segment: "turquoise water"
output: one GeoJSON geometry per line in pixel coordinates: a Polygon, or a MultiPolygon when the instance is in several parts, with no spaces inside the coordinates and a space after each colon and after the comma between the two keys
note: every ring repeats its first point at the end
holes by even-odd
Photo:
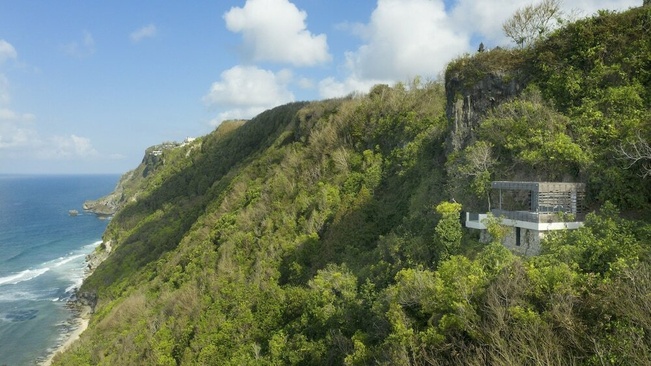
{"type": "Polygon", "coordinates": [[[84,274],[85,256],[99,244],[107,223],[94,215],[83,212],[82,205],[85,200],[98,198],[111,192],[120,176],[115,175],[75,176],[14,176],[0,175],[0,365],[35,365],[55,349],[70,331],[73,314],[65,305],[81,282],[84,274]],[[73,209],[80,211],[78,216],[70,216],[68,212],[73,209]]]}

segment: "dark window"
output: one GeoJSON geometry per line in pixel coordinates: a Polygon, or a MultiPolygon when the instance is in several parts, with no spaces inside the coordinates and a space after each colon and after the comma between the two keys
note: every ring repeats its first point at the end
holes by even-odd
{"type": "Polygon", "coordinates": [[[520,227],[516,227],[515,229],[516,231],[515,233],[516,237],[516,241],[515,245],[518,246],[522,245],[521,244],[521,229],[520,227]]]}

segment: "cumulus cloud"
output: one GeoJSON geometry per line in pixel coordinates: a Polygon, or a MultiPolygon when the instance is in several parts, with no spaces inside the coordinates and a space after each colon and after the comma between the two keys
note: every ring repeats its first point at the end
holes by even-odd
{"type": "Polygon", "coordinates": [[[75,57],[81,58],[91,56],[95,51],[95,42],[93,37],[91,33],[87,31],[83,31],[82,39],[80,40],[73,41],[63,46],[64,51],[69,55],[75,57]]]}
{"type": "Polygon", "coordinates": [[[43,137],[39,134],[35,123],[36,117],[30,113],[19,113],[7,107],[0,106],[0,155],[24,158],[35,158],[43,160],[60,160],[85,159],[101,157],[92,145],[90,139],[73,134],[68,136],[57,136],[43,137]]]}
{"type": "Polygon", "coordinates": [[[470,37],[465,32],[455,31],[451,17],[447,14],[442,0],[379,0],[368,24],[364,25],[346,26],[362,37],[365,43],[356,50],[346,53],[346,68],[349,74],[346,80],[338,81],[331,79],[322,80],[320,84],[320,93],[322,97],[340,96],[356,90],[367,91],[369,86],[379,82],[404,81],[417,76],[426,77],[437,77],[448,61],[469,49],[470,37]]]}
{"type": "Polygon", "coordinates": [[[355,52],[347,54],[347,62],[354,73],[365,79],[383,79],[388,78],[396,80],[419,75],[424,76],[435,76],[443,67],[450,57],[467,50],[468,36],[451,30],[450,18],[446,15],[443,1],[419,0],[380,0],[377,7],[373,12],[367,29],[369,41],[355,52]]]}
{"type": "MultiPolygon", "coordinates": [[[[35,132],[30,123],[36,118],[31,113],[20,113],[13,110],[10,106],[11,99],[9,87],[9,81],[5,75],[0,72],[0,151],[5,152],[10,149],[19,148],[27,145],[34,140],[35,132]]],[[[13,59],[17,58],[17,53],[14,47],[4,40],[0,40],[0,64],[9,59],[13,59]]]]}
{"type": "Polygon", "coordinates": [[[535,3],[529,0],[490,0],[486,1],[458,0],[450,14],[454,29],[459,32],[464,32],[481,38],[481,42],[492,45],[505,45],[508,41],[502,31],[502,25],[517,9],[535,3]]]}
{"type": "MultiPolygon", "coordinates": [[[[346,75],[343,79],[325,78],[318,84],[321,97],[327,98],[345,95],[354,91],[368,91],[369,87],[378,83],[394,83],[398,81],[406,81],[416,76],[435,78],[441,74],[449,61],[467,52],[475,52],[479,41],[490,47],[511,45],[509,39],[503,34],[502,24],[518,9],[531,4],[532,0],[445,0],[379,0],[367,24],[345,23],[338,24],[336,28],[361,38],[363,43],[360,47],[345,54],[345,65],[346,75]]],[[[572,18],[591,15],[600,9],[615,9],[622,10],[639,5],[640,0],[577,0],[561,2],[562,11],[572,18]]]]}
{"type": "Polygon", "coordinates": [[[9,88],[9,84],[8,80],[4,74],[0,74],[0,107],[9,104],[11,97],[10,99],[9,88]]]}
{"type": "MultiPolygon", "coordinates": [[[[502,25],[516,10],[538,2],[529,0],[487,0],[483,1],[467,0],[457,0],[449,14],[452,18],[455,31],[460,32],[466,32],[488,45],[497,46],[512,45],[503,33],[502,25]]],[[[576,0],[572,1],[561,1],[560,5],[564,14],[571,19],[578,17],[589,16],[601,9],[615,9],[624,10],[631,7],[638,6],[641,2],[637,0],[576,0]]]]}
{"type": "Polygon", "coordinates": [[[154,24],[151,24],[144,26],[134,31],[130,34],[130,38],[132,42],[137,43],[144,39],[148,38],[152,38],[156,36],[157,32],[157,28],[154,24]]]}
{"type": "Polygon", "coordinates": [[[40,154],[45,158],[63,159],[78,158],[82,158],[84,159],[98,156],[99,154],[92,146],[90,139],[72,134],[68,136],[54,136],[48,139],[47,144],[41,151],[40,154]]]}
{"type": "Polygon", "coordinates": [[[10,109],[0,107],[0,122],[31,122],[35,118],[33,114],[27,113],[18,113],[10,109]]]}
{"type": "Polygon", "coordinates": [[[392,80],[384,80],[368,79],[366,80],[360,79],[354,76],[352,76],[343,81],[337,81],[334,77],[329,77],[320,81],[318,85],[319,93],[322,98],[335,98],[345,96],[353,92],[367,92],[373,85],[382,83],[387,84],[392,83],[392,80]]]}
{"type": "Polygon", "coordinates": [[[35,119],[34,115],[27,113],[22,114],[5,107],[0,106],[0,150],[5,150],[26,147],[39,139],[36,138],[36,133],[31,123],[35,119]]]}
{"type": "MultiPolygon", "coordinates": [[[[5,158],[34,158],[44,160],[60,160],[87,159],[101,157],[88,138],[73,134],[66,136],[43,136],[39,132],[35,122],[36,118],[33,114],[18,112],[11,107],[10,84],[6,76],[0,72],[0,157],[5,158]]],[[[78,42],[73,42],[65,46],[64,50],[71,55],[78,57],[88,56],[94,52],[94,42],[91,33],[84,32],[82,40],[78,42]]],[[[0,64],[9,59],[17,59],[17,53],[14,47],[4,40],[0,39],[0,64]]]]}
{"type": "Polygon", "coordinates": [[[204,104],[224,110],[212,124],[217,124],[226,119],[245,118],[250,118],[269,108],[282,104],[293,101],[295,96],[286,88],[292,77],[291,71],[285,70],[275,73],[271,71],[262,69],[252,66],[236,66],[221,73],[221,80],[213,83],[209,91],[203,98],[204,104]]]}
{"type": "Polygon", "coordinates": [[[60,160],[85,159],[101,157],[88,138],[73,134],[66,136],[59,135],[44,137],[38,133],[34,115],[29,113],[18,113],[10,109],[0,107],[0,155],[6,155],[35,158],[43,160],[60,160]]]}
{"type": "Polygon", "coordinates": [[[307,28],[305,21],[307,17],[306,12],[300,10],[293,4],[287,0],[247,0],[244,7],[233,7],[223,15],[227,29],[235,33],[241,33],[243,37],[243,51],[246,58],[251,61],[268,61],[286,63],[296,66],[312,66],[330,61],[331,57],[328,50],[326,34],[313,35],[307,28]]]}
{"type": "Polygon", "coordinates": [[[9,59],[13,59],[17,58],[17,53],[14,47],[9,43],[3,39],[0,39],[0,64],[9,59]]]}
{"type": "MultiPolygon", "coordinates": [[[[17,59],[17,53],[15,49],[11,44],[4,40],[0,38],[0,65],[6,61],[10,59],[17,59]]],[[[8,105],[10,101],[9,82],[7,78],[4,74],[0,73],[0,107],[8,105]]]]}
{"type": "Polygon", "coordinates": [[[308,90],[309,89],[313,89],[315,86],[315,84],[313,80],[305,77],[303,77],[299,79],[297,83],[300,88],[308,90]]]}

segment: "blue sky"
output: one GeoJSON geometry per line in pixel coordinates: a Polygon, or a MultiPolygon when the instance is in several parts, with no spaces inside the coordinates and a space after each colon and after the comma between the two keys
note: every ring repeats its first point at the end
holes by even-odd
{"type": "MultiPolygon", "coordinates": [[[[147,146],[207,134],[227,118],[251,118],[267,108],[293,101],[323,99],[366,90],[375,83],[393,83],[419,76],[426,79],[438,79],[448,61],[466,52],[474,52],[481,41],[488,47],[509,46],[500,26],[511,13],[532,1],[484,0],[319,0],[174,1],[47,1],[3,0],[0,4],[0,173],[124,173],[138,165],[147,146]]],[[[643,0],[575,0],[563,6],[566,11],[574,10],[587,17],[600,9],[624,10],[641,4],[643,0]]]]}

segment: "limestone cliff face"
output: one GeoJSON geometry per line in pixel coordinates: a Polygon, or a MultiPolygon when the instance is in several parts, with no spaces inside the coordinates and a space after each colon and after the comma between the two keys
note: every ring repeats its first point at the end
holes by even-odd
{"type": "MultiPolygon", "coordinates": [[[[476,129],[488,112],[493,108],[501,103],[517,96],[526,86],[526,82],[517,67],[505,68],[500,64],[493,66],[487,65],[486,57],[473,57],[469,62],[457,61],[462,65],[456,65],[447,69],[445,84],[447,102],[446,111],[448,122],[451,126],[451,132],[448,138],[447,145],[448,153],[460,150],[475,140],[476,129]]],[[[506,52],[497,50],[491,52],[506,52]]]]}

